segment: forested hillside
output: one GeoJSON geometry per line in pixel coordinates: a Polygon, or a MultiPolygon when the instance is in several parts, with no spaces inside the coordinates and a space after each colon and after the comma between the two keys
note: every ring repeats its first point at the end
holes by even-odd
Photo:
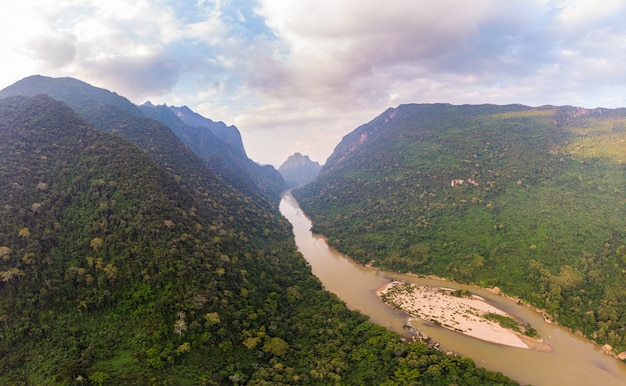
{"type": "Polygon", "coordinates": [[[329,243],[358,261],[391,270],[443,276],[488,287],[496,286],[545,310],[561,323],[602,344],[608,343],[618,352],[626,349],[626,172],[626,111],[549,106],[538,108],[515,105],[456,106],[441,105],[403,105],[388,111],[346,136],[329,159],[320,176],[310,184],[293,192],[302,207],[312,218],[315,232],[329,236],[329,243]]]}
{"type": "Polygon", "coordinates": [[[146,106],[140,109],[125,98],[113,92],[92,86],[79,80],[71,78],[53,78],[41,76],[29,76],[0,91],[0,97],[13,96],[34,96],[42,93],[67,104],[83,118],[99,129],[110,132],[125,138],[146,151],[162,165],[166,163],[180,175],[190,164],[201,160],[209,166],[213,172],[241,190],[255,191],[267,197],[270,201],[277,203],[284,185],[277,171],[270,166],[262,167],[250,160],[244,155],[246,162],[241,161],[238,147],[234,149],[227,143],[219,139],[209,131],[189,127],[163,106],[170,114],[164,116],[159,108],[146,106]]]}
{"type": "Polygon", "coordinates": [[[139,107],[147,116],[161,122],[170,128],[178,138],[213,170],[225,179],[240,189],[257,190],[273,202],[277,204],[285,187],[283,180],[277,170],[270,165],[262,166],[247,157],[238,128],[233,126],[227,127],[221,122],[214,122],[195,113],[187,108],[177,108],[164,105],[156,106],[145,104],[139,107]]]}
{"type": "MultiPolygon", "coordinates": [[[[95,129],[67,106],[45,96],[0,99],[0,328],[0,384],[95,384],[99,385],[188,384],[292,384],[296,383],[401,384],[417,380],[425,384],[510,384],[504,376],[475,368],[472,360],[445,356],[420,344],[402,343],[396,334],[366,322],[364,316],[350,311],[331,294],[323,290],[294,245],[289,225],[264,199],[235,190],[199,163],[173,164],[176,155],[149,153],[118,137],[95,129]]],[[[117,122],[109,122],[113,133],[117,122]]],[[[119,120],[120,130],[127,121],[119,120]]]]}

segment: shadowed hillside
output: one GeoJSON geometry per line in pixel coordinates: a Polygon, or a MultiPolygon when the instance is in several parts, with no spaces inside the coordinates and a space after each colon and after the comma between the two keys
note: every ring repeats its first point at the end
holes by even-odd
{"type": "Polygon", "coordinates": [[[215,122],[200,115],[185,107],[180,108],[166,105],[154,106],[145,103],[140,108],[146,115],[167,125],[182,141],[187,146],[213,170],[241,189],[256,189],[275,203],[279,200],[285,185],[278,171],[269,165],[262,166],[247,157],[240,134],[235,126],[227,126],[221,122],[215,122]]]}

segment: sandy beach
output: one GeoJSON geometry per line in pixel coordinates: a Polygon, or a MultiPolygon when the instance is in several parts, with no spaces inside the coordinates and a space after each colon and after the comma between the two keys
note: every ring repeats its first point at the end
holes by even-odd
{"type": "Polygon", "coordinates": [[[386,303],[411,315],[476,338],[494,343],[526,349],[531,347],[524,341],[529,341],[519,334],[509,329],[503,327],[498,323],[484,317],[485,314],[495,314],[512,317],[503,311],[491,305],[475,294],[470,297],[459,297],[451,294],[452,289],[447,289],[436,287],[424,286],[398,281],[393,281],[377,291],[378,296],[386,303]]]}

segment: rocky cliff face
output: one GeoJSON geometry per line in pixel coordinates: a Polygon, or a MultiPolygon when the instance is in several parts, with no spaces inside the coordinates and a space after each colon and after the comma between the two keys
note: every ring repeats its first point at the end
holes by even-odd
{"type": "Polygon", "coordinates": [[[289,157],[279,168],[278,170],[287,185],[291,187],[305,184],[311,181],[319,174],[321,167],[319,163],[311,160],[308,155],[303,155],[300,153],[295,153],[289,157]]]}
{"type": "Polygon", "coordinates": [[[175,115],[178,121],[185,125],[182,136],[177,133],[183,140],[197,155],[206,160],[214,159],[215,155],[219,156],[220,166],[229,169],[230,173],[234,173],[244,180],[248,180],[265,196],[273,202],[277,203],[285,186],[282,177],[272,165],[261,165],[249,158],[244,148],[241,135],[238,129],[234,125],[228,126],[220,121],[214,121],[199,114],[185,106],[180,107],[168,106],[167,109],[175,115]],[[214,138],[221,144],[216,152],[216,142],[214,138]]]}
{"type": "Polygon", "coordinates": [[[395,118],[397,112],[395,108],[390,108],[369,123],[360,126],[350,133],[343,137],[339,144],[335,148],[333,152],[325,164],[322,169],[327,170],[331,167],[339,163],[349,155],[357,151],[365,143],[376,137],[381,127],[391,120],[395,118]]]}

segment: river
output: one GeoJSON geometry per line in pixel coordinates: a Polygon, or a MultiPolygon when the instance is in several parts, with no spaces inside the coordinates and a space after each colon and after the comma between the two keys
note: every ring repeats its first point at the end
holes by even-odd
{"type": "Polygon", "coordinates": [[[522,384],[543,385],[586,385],[621,386],[626,385],[626,364],[603,352],[600,347],[585,338],[578,336],[559,326],[545,322],[540,314],[509,299],[479,288],[444,280],[428,279],[373,269],[357,264],[327,245],[324,237],[310,233],[311,222],[290,193],[285,193],[280,204],[280,211],[292,224],[297,246],[311,266],[313,272],[321,281],[326,289],[334,293],[345,302],[350,309],[359,311],[368,316],[373,322],[402,334],[409,315],[390,308],[376,296],[375,291],[392,280],[398,279],[424,285],[441,286],[458,289],[468,289],[499,308],[532,325],[553,351],[547,352],[536,349],[521,349],[489,343],[416,319],[411,324],[441,344],[442,348],[473,358],[477,365],[493,371],[499,371],[522,384]]]}

